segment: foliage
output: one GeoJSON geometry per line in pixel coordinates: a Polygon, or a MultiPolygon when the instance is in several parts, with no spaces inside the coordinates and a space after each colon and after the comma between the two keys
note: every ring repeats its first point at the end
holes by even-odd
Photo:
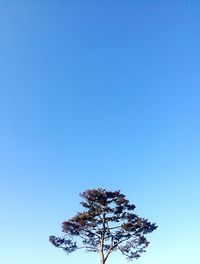
{"type": "Polygon", "coordinates": [[[87,190],[79,195],[84,199],[81,203],[85,210],[76,214],[76,215],[68,220],[63,222],[62,229],[65,235],[62,237],[49,236],[49,241],[55,246],[63,249],[66,253],[70,253],[78,249],[84,248],[88,251],[92,252],[96,252],[100,254],[101,262],[103,264],[105,263],[111,253],[118,250],[130,260],[137,259],[145,250],[149,243],[145,236],[155,230],[157,226],[151,223],[146,219],[140,217],[134,213],[135,205],[131,204],[120,191],[108,191],[98,188],[100,189],[95,189],[87,190]],[[74,243],[74,238],[80,238],[75,241],[74,243]]]}

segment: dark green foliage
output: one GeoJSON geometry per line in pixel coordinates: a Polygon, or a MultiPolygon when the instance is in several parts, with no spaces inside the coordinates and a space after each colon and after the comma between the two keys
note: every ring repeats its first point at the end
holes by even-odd
{"type": "Polygon", "coordinates": [[[85,210],[76,214],[74,217],[62,223],[62,230],[65,235],[61,238],[53,236],[50,236],[49,241],[55,246],[64,249],[65,252],[70,253],[80,248],[84,248],[88,251],[100,253],[101,259],[101,263],[105,263],[110,253],[118,250],[130,260],[137,259],[145,250],[149,243],[146,238],[145,235],[151,232],[157,228],[156,224],[151,224],[148,220],[140,217],[134,213],[135,205],[129,203],[125,196],[119,191],[107,191],[104,189],[94,189],[90,190],[87,190],[79,195],[84,199],[81,203],[85,210]],[[72,241],[75,237],[79,238],[76,243],[72,241]]]}

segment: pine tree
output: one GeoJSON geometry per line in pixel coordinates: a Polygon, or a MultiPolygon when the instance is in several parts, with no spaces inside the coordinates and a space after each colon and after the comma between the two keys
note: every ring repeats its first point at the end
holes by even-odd
{"type": "Polygon", "coordinates": [[[99,253],[100,257],[100,263],[105,264],[110,254],[116,251],[120,251],[124,255],[130,260],[137,259],[146,249],[149,243],[145,236],[155,230],[157,227],[155,223],[151,223],[146,219],[140,217],[134,213],[135,205],[131,204],[120,191],[108,191],[99,188],[97,189],[89,189],[79,195],[84,199],[81,203],[85,210],[76,214],[77,215],[62,223],[62,230],[65,236],[61,237],[50,236],[49,240],[55,247],[62,248],[67,253],[71,253],[79,249],[86,249],[87,251],[99,253]]]}

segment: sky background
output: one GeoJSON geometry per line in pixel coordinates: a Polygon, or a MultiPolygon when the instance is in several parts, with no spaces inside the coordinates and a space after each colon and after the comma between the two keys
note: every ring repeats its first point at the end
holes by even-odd
{"type": "MultiPolygon", "coordinates": [[[[131,202],[135,203],[137,214],[157,223],[159,227],[149,238],[151,243],[146,253],[135,264],[200,263],[200,209],[200,76],[199,72],[200,60],[200,1],[134,1],[86,0],[74,1],[48,0],[12,1],[1,0],[0,5],[0,179],[0,263],[7,264],[99,263],[99,255],[82,252],[68,255],[48,244],[48,236],[52,234],[61,235],[61,222],[75,214],[80,208],[79,193],[86,189],[100,187],[112,190],[121,190],[131,202]]],[[[108,264],[117,264],[126,263],[126,259],[116,254],[111,257],[108,264]]]]}

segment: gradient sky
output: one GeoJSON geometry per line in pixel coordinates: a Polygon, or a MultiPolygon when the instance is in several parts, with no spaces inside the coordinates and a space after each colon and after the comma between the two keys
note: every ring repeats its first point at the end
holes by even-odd
{"type": "MultiPolygon", "coordinates": [[[[82,252],[68,256],[48,243],[49,234],[60,235],[62,221],[72,216],[80,209],[78,193],[88,188],[101,187],[112,190],[120,189],[137,206],[136,213],[158,224],[159,228],[149,238],[151,242],[147,252],[135,264],[184,264],[200,262],[200,205],[200,26],[200,1],[148,1],[62,0],[9,1],[3,0],[0,3],[0,99],[1,109],[0,156],[0,235],[0,264],[30,264],[77,263],[88,264],[99,263],[99,256],[82,252]]],[[[114,254],[110,259],[109,264],[119,264],[126,263],[125,258],[114,254]]]]}

